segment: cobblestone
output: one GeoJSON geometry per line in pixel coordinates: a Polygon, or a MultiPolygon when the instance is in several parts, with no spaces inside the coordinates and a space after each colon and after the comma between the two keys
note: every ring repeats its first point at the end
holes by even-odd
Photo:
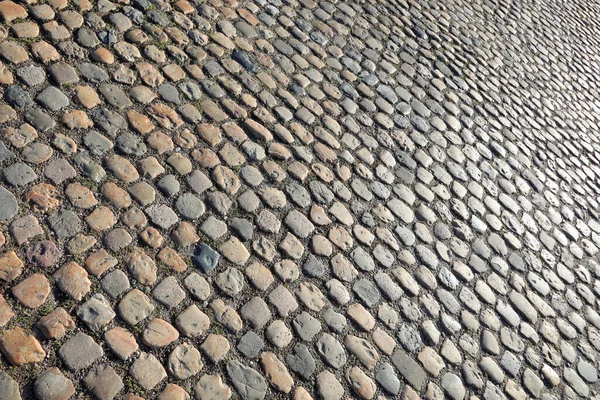
{"type": "Polygon", "coordinates": [[[597,7],[588,1],[500,3],[439,2],[213,1],[50,1],[46,3],[0,1],[0,94],[0,283],[0,349],[10,368],[0,373],[0,392],[9,399],[90,396],[97,398],[222,399],[309,398],[501,399],[598,397],[597,351],[600,347],[597,289],[599,233],[595,71],[592,66],[598,51],[597,7]]]}

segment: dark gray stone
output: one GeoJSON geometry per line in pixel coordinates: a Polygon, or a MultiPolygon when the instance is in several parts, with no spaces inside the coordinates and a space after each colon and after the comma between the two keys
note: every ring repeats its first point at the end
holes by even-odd
{"type": "Polygon", "coordinates": [[[218,262],[220,257],[219,253],[214,250],[209,246],[203,243],[196,247],[192,260],[195,266],[207,274],[211,272],[216,266],[218,262]]]}
{"type": "Polygon", "coordinates": [[[307,346],[299,343],[294,346],[292,350],[286,357],[286,363],[292,371],[293,371],[305,380],[310,380],[316,369],[316,363],[307,346]]]}

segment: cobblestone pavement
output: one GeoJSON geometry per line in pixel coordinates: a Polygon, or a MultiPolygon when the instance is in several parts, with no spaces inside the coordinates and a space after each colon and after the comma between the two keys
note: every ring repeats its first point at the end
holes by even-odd
{"type": "Polygon", "coordinates": [[[600,244],[598,108],[600,5],[590,1],[434,1],[168,0],[4,0],[0,2],[0,172],[0,398],[54,400],[71,398],[184,400],[263,399],[555,399],[598,398],[600,265],[596,259],[600,244]]]}

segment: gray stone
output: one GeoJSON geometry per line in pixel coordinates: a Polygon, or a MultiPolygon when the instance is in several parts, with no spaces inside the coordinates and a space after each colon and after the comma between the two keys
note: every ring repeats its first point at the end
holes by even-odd
{"type": "Polygon", "coordinates": [[[83,333],[79,332],[68,340],[59,348],[58,353],[60,357],[65,364],[71,371],[76,372],[91,365],[104,354],[101,346],[96,343],[93,338],[83,333]]]}
{"type": "Polygon", "coordinates": [[[18,204],[16,199],[14,195],[4,187],[0,186],[0,221],[5,221],[10,219],[15,216],[18,212],[18,204]]]}
{"type": "Polygon", "coordinates": [[[68,106],[70,102],[68,97],[60,90],[53,86],[49,86],[37,95],[36,100],[47,108],[52,111],[58,111],[68,106]]]}
{"type": "Polygon", "coordinates": [[[321,325],[319,321],[306,312],[304,311],[295,318],[292,323],[297,333],[302,340],[309,342],[321,331],[321,325]]]}
{"type": "Polygon", "coordinates": [[[29,86],[36,86],[42,84],[46,79],[46,75],[44,70],[42,67],[34,65],[24,67],[17,69],[17,76],[24,82],[29,86]]]}
{"type": "Polygon", "coordinates": [[[392,395],[397,395],[400,390],[401,384],[400,380],[395,373],[392,365],[384,362],[379,366],[375,375],[376,380],[386,392],[392,395]]]}
{"type": "MultiPolygon", "coordinates": [[[[35,395],[40,399],[67,399],[75,393],[75,389],[71,380],[65,377],[63,373],[57,368],[51,368],[41,373],[36,379],[33,386],[35,395]]],[[[4,391],[2,391],[4,397],[4,391]]]]}
{"type": "Polygon", "coordinates": [[[1,392],[4,399],[9,400],[21,400],[22,398],[20,394],[19,385],[9,374],[4,371],[0,370],[0,394],[1,392]]]}
{"type": "Polygon", "coordinates": [[[156,205],[152,205],[145,210],[152,222],[158,226],[163,229],[168,229],[179,221],[177,214],[168,206],[163,204],[158,205],[154,204],[156,205]]]}
{"type": "Polygon", "coordinates": [[[353,290],[357,296],[361,299],[368,308],[370,308],[374,306],[380,301],[381,297],[380,293],[376,286],[372,282],[364,278],[357,281],[353,286],[353,290]]]}
{"type": "Polygon", "coordinates": [[[82,225],[81,221],[75,212],[61,208],[57,213],[51,214],[48,218],[49,223],[51,228],[59,239],[62,240],[74,236],[82,230],[82,225]]]}
{"type": "Polygon", "coordinates": [[[190,193],[185,193],[178,197],[175,203],[175,207],[182,217],[187,219],[192,220],[196,219],[203,215],[205,211],[205,206],[203,202],[197,197],[190,193]]]}
{"type": "Polygon", "coordinates": [[[234,234],[242,241],[248,241],[252,239],[254,230],[253,225],[249,220],[241,218],[231,218],[228,222],[229,226],[234,234]]]}
{"type": "Polygon", "coordinates": [[[197,246],[192,257],[192,261],[196,267],[200,269],[203,273],[207,274],[211,272],[216,266],[221,255],[206,244],[203,243],[197,246]]]}
{"type": "Polygon", "coordinates": [[[460,377],[452,373],[447,373],[442,376],[441,385],[444,390],[449,398],[453,400],[463,400],[466,394],[466,390],[463,385],[460,377]]]}
{"type": "Polygon", "coordinates": [[[122,270],[116,269],[105,275],[101,282],[102,289],[110,296],[113,298],[117,298],[121,294],[128,290],[130,287],[130,283],[128,277],[122,270]]]}
{"type": "MultiPolygon", "coordinates": [[[[39,108],[32,108],[27,111],[25,115],[25,120],[31,124],[35,128],[39,131],[45,132],[53,129],[56,125],[56,123],[52,117],[39,108]]],[[[6,159],[6,156],[2,157],[6,159]]]]}
{"type": "Polygon", "coordinates": [[[77,315],[91,330],[97,330],[106,325],[116,316],[112,308],[110,303],[106,300],[102,294],[96,294],[77,308],[77,315]]]}
{"type": "Polygon", "coordinates": [[[413,388],[420,390],[424,387],[427,377],[426,373],[416,361],[401,349],[396,349],[392,356],[392,361],[400,373],[413,388]]]}
{"type": "Polygon", "coordinates": [[[287,354],[286,359],[286,363],[292,371],[293,371],[305,380],[310,380],[316,369],[316,363],[307,346],[303,344],[299,343],[293,347],[292,351],[287,354]]]}
{"type": "Polygon", "coordinates": [[[315,346],[318,352],[329,365],[334,368],[340,368],[345,365],[347,360],[347,356],[343,346],[331,335],[325,332],[316,342],[315,346]]]}
{"type": "Polygon", "coordinates": [[[36,173],[29,165],[20,162],[11,165],[5,168],[3,172],[6,180],[10,185],[19,187],[24,186],[36,180],[38,177],[36,173]]]}
{"type": "Polygon", "coordinates": [[[268,388],[265,380],[262,375],[250,367],[244,365],[237,361],[229,361],[226,366],[228,375],[239,395],[244,400],[263,400],[266,394],[268,388]]]}
{"type": "Polygon", "coordinates": [[[244,356],[248,358],[253,359],[257,358],[264,347],[264,343],[262,339],[252,331],[248,331],[241,337],[238,343],[237,348],[244,356]]]}

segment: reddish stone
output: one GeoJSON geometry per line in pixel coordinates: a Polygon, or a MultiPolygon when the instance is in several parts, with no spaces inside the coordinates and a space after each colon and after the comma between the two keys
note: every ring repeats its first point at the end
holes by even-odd
{"type": "Polygon", "coordinates": [[[11,1],[2,1],[0,4],[0,15],[5,22],[9,23],[16,19],[22,19],[27,18],[28,14],[26,10],[21,6],[11,1]]]}
{"type": "Polygon", "coordinates": [[[142,334],[142,341],[148,346],[152,348],[158,348],[167,346],[179,338],[179,333],[172,325],[165,321],[157,318],[150,322],[142,334]]]}
{"type": "Polygon", "coordinates": [[[126,329],[119,327],[115,327],[105,333],[104,337],[109,347],[117,356],[123,360],[127,360],[131,355],[137,351],[139,347],[133,334],[126,329]]]}
{"type": "Polygon", "coordinates": [[[28,246],[26,253],[27,259],[31,263],[36,265],[39,267],[45,268],[50,266],[56,264],[62,255],[61,251],[58,248],[54,242],[47,240],[35,242],[28,246]]]}
{"type": "Polygon", "coordinates": [[[35,274],[16,285],[12,289],[12,293],[25,307],[35,308],[41,305],[46,301],[51,289],[50,285],[46,277],[41,274],[35,274]]]}
{"type": "Polygon", "coordinates": [[[125,190],[121,188],[113,182],[108,182],[103,185],[102,190],[103,195],[116,207],[120,209],[126,208],[131,205],[131,198],[129,194],[125,190]]]}
{"type": "Polygon", "coordinates": [[[221,130],[217,127],[213,125],[209,124],[200,124],[198,127],[198,133],[201,139],[205,141],[209,145],[214,147],[220,143],[222,139],[222,135],[221,130]]]}
{"type": "Polygon", "coordinates": [[[4,297],[0,294],[0,328],[4,327],[12,318],[15,315],[10,306],[6,301],[4,297]]]}
{"type": "Polygon", "coordinates": [[[21,327],[17,327],[11,330],[5,330],[0,336],[0,349],[11,364],[18,366],[43,361],[46,355],[44,350],[36,339],[32,336],[27,336],[21,327]]]}
{"type": "Polygon", "coordinates": [[[77,86],[75,89],[77,99],[85,108],[90,109],[95,107],[101,104],[102,102],[96,91],[92,87],[88,86],[77,86]]]}
{"type": "Polygon", "coordinates": [[[65,264],[55,272],[53,276],[59,288],[73,299],[78,301],[82,299],[84,295],[88,293],[91,287],[91,281],[89,280],[87,271],[76,263],[72,261],[65,264]]]}
{"type": "MultiPolygon", "coordinates": [[[[61,57],[57,50],[53,46],[48,43],[44,41],[40,41],[35,43],[31,45],[31,50],[34,55],[44,63],[48,63],[60,60],[61,57]]],[[[23,60],[19,62],[26,61],[28,57],[24,58],[24,60],[22,56],[19,58],[23,60]]]]}
{"type": "Polygon", "coordinates": [[[102,47],[98,47],[92,51],[90,55],[93,60],[102,63],[109,65],[114,63],[115,59],[113,54],[107,49],[102,47]]]}
{"type": "Polygon", "coordinates": [[[101,231],[106,230],[112,227],[117,221],[116,217],[108,207],[101,206],[95,209],[91,214],[86,217],[86,221],[91,228],[97,232],[101,231]]]}
{"type": "Polygon", "coordinates": [[[118,263],[117,259],[112,256],[104,249],[100,249],[87,257],[85,263],[85,267],[87,271],[95,276],[100,277],[104,272],[110,268],[114,267],[118,263]]]}
{"type": "Polygon", "coordinates": [[[159,252],[157,256],[160,261],[164,264],[170,267],[173,271],[178,272],[182,272],[186,270],[187,266],[185,262],[176,251],[169,247],[165,247],[159,252]]]}
{"type": "Polygon", "coordinates": [[[33,203],[34,210],[42,213],[59,206],[62,202],[56,197],[55,197],[58,193],[56,189],[53,185],[45,183],[41,183],[34,186],[30,190],[26,196],[25,200],[33,203]]]}
{"type": "Polygon", "coordinates": [[[86,209],[94,207],[98,202],[94,194],[90,189],[78,182],[75,182],[68,185],[65,190],[65,193],[71,202],[74,206],[79,208],[86,209]]]}
{"type": "Polygon", "coordinates": [[[129,121],[129,123],[134,130],[139,133],[143,135],[147,134],[152,131],[155,127],[148,117],[134,110],[130,110],[127,114],[129,121]]]}
{"type": "Polygon", "coordinates": [[[6,253],[0,254],[0,279],[5,281],[10,282],[18,277],[21,273],[24,265],[17,255],[14,251],[11,251],[6,253]]]}
{"type": "Polygon", "coordinates": [[[44,336],[49,339],[60,339],[69,331],[75,328],[75,323],[66,310],[61,307],[60,306],[47,315],[39,319],[36,325],[44,336]]]}

